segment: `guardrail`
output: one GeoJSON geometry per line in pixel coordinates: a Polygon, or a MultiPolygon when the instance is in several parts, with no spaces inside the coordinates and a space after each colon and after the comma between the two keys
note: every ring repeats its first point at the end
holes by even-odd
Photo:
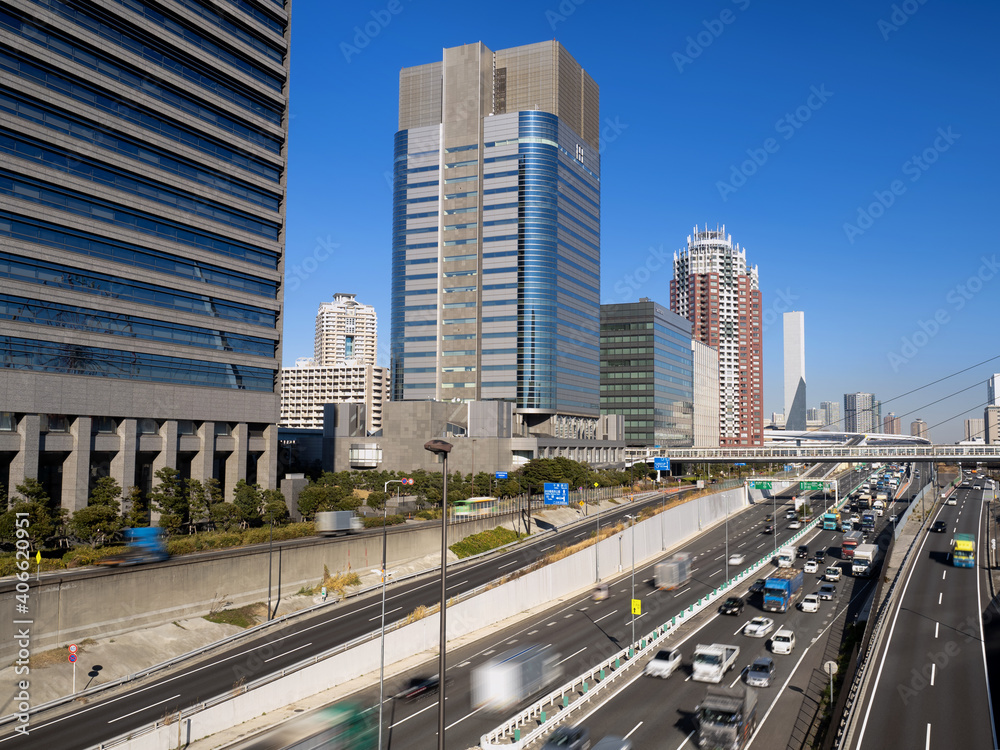
{"type": "MultiPolygon", "coordinates": [[[[527,746],[606,692],[629,667],[652,652],[678,628],[693,617],[713,604],[766,565],[771,565],[775,555],[768,554],[656,628],[642,636],[639,640],[544,696],[488,733],[481,736],[480,743],[481,750],[516,750],[527,746]]],[[[821,514],[783,543],[783,547],[793,544],[822,523],[821,514]]]]}

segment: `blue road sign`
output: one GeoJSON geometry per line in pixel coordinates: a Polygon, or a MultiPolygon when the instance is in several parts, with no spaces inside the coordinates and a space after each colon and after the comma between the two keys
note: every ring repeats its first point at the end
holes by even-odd
{"type": "Polygon", "coordinates": [[[653,466],[654,470],[661,471],[670,471],[670,459],[665,457],[654,457],[653,462],[653,466]]]}
{"type": "Polygon", "coordinates": [[[500,479],[508,479],[508,472],[504,471],[497,471],[495,474],[495,478],[500,479]]]}
{"type": "Polygon", "coordinates": [[[560,505],[564,506],[568,505],[568,496],[569,488],[568,483],[544,483],[544,505],[560,505]]]}

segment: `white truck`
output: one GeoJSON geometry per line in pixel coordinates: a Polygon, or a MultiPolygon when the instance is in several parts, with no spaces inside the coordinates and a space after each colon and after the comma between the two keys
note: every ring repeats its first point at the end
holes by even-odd
{"type": "Polygon", "coordinates": [[[681,552],[675,554],[670,558],[657,564],[655,568],[655,582],[658,589],[663,590],[672,590],[684,586],[691,578],[691,557],[690,553],[681,552]]]}
{"type": "Polygon", "coordinates": [[[560,654],[549,645],[526,645],[500,654],[472,671],[472,702],[474,710],[483,708],[492,713],[506,711],[527,698],[541,691],[561,677],[560,654]]]}
{"type": "Polygon", "coordinates": [[[720,644],[716,643],[709,645],[700,644],[695,647],[692,663],[692,679],[696,681],[717,683],[721,682],[726,672],[733,668],[740,652],[739,646],[720,644]]]}
{"type": "Polygon", "coordinates": [[[779,568],[792,568],[795,557],[795,549],[791,546],[787,546],[782,548],[778,551],[777,562],[779,568]]]}
{"type": "Polygon", "coordinates": [[[873,509],[879,517],[883,517],[886,504],[883,499],[884,495],[879,495],[877,499],[873,503],[873,509]]]}
{"type": "Polygon", "coordinates": [[[852,560],[851,567],[852,575],[856,577],[867,577],[873,574],[879,548],[874,544],[863,544],[856,547],[852,560]]]}
{"type": "Polygon", "coordinates": [[[315,524],[317,534],[324,536],[355,533],[363,530],[364,526],[362,520],[351,511],[326,511],[317,513],[315,524]]]}

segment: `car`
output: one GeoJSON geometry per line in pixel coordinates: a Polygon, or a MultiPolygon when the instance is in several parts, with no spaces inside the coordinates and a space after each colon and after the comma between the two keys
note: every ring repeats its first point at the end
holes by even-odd
{"type": "Polygon", "coordinates": [[[795,637],[794,632],[790,629],[783,627],[774,633],[771,640],[771,649],[774,654],[790,654],[795,646],[795,637]]]}
{"type": "Polygon", "coordinates": [[[748,669],[746,675],[746,682],[749,686],[756,687],[769,687],[774,676],[775,668],[774,661],[769,657],[760,657],[753,662],[748,669]]]}
{"type": "Polygon", "coordinates": [[[759,578],[750,586],[749,591],[750,594],[762,594],[764,591],[766,582],[764,578],[759,578]]]}
{"type": "Polygon", "coordinates": [[[762,533],[767,534],[773,534],[774,532],[774,526],[770,524],[763,526],[762,533]]]}
{"type": "Polygon", "coordinates": [[[798,605],[800,610],[804,612],[817,612],[819,608],[819,604],[820,600],[818,594],[814,593],[806,595],[798,605]]]}
{"type": "Polygon", "coordinates": [[[593,746],[592,750],[633,750],[633,745],[630,740],[615,736],[608,736],[600,740],[597,744],[593,746]]]}
{"type": "Polygon", "coordinates": [[[824,580],[828,582],[838,582],[841,578],[842,572],[839,566],[831,566],[826,568],[824,575],[824,580]]]}
{"type": "Polygon", "coordinates": [[[889,517],[889,522],[895,525],[898,522],[899,518],[897,514],[894,514],[889,517]]]}
{"type": "Polygon", "coordinates": [[[797,549],[797,558],[807,558],[809,555],[809,548],[805,545],[800,545],[797,549]]]}
{"type": "Polygon", "coordinates": [[[818,595],[821,600],[832,600],[836,595],[836,586],[831,583],[825,583],[819,588],[818,595]]]}
{"type": "Polygon", "coordinates": [[[436,674],[431,676],[422,676],[414,677],[409,680],[401,691],[397,693],[396,698],[406,701],[413,701],[426,695],[439,692],[440,683],[439,676],[436,674]]]}
{"type": "Polygon", "coordinates": [[[827,550],[824,548],[820,548],[814,553],[814,557],[816,561],[822,563],[826,558],[827,554],[827,550]]]}
{"type": "Polygon", "coordinates": [[[802,525],[800,521],[796,520],[791,522],[788,526],[788,530],[796,530],[800,529],[802,525]]]}
{"type": "Polygon", "coordinates": [[[609,597],[609,588],[607,584],[601,583],[595,587],[592,593],[592,597],[593,601],[598,602],[605,600],[609,597]]]}
{"type": "Polygon", "coordinates": [[[952,506],[953,506],[957,505],[957,501],[954,495],[953,495],[949,497],[947,501],[947,505],[952,506]]]}
{"type": "Polygon", "coordinates": [[[758,616],[753,618],[744,625],[743,634],[752,637],[763,638],[774,628],[774,621],[770,618],[758,616]]]}
{"type": "Polygon", "coordinates": [[[561,726],[554,731],[549,737],[542,749],[543,750],[588,750],[591,746],[589,732],[585,727],[579,726],[561,726]]]}
{"type": "Polygon", "coordinates": [[[789,509],[788,511],[787,509],[785,516],[786,520],[790,520],[795,518],[797,514],[795,510],[791,509],[789,509]]]}
{"type": "Polygon", "coordinates": [[[947,524],[943,521],[938,520],[932,526],[930,530],[935,533],[943,533],[947,531],[947,524]]]}
{"type": "Polygon", "coordinates": [[[660,650],[644,667],[643,674],[649,676],[658,677],[664,679],[669,678],[681,663],[681,652],[677,649],[670,649],[668,650],[660,650]]]}
{"type": "Polygon", "coordinates": [[[741,597],[735,596],[729,596],[718,609],[721,614],[732,615],[740,615],[743,611],[745,603],[741,597]]]}
{"type": "Polygon", "coordinates": [[[804,563],[803,568],[803,573],[817,573],[819,565],[816,560],[809,560],[804,563]]]}
{"type": "Polygon", "coordinates": [[[852,525],[857,525],[861,523],[861,519],[860,516],[855,514],[851,516],[850,522],[851,520],[852,525]]]}
{"type": "Polygon", "coordinates": [[[771,515],[767,515],[764,519],[764,523],[772,523],[774,519],[771,515]]]}
{"type": "Polygon", "coordinates": [[[745,555],[740,553],[735,553],[730,556],[728,561],[730,565],[740,565],[744,563],[745,559],[745,555]]]}

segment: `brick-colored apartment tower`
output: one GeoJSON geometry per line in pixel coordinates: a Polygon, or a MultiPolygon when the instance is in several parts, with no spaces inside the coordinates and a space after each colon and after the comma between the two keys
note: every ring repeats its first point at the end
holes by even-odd
{"type": "Polygon", "coordinates": [[[674,254],[674,277],[670,283],[670,305],[672,310],[691,321],[693,338],[718,351],[720,407],[720,447],[763,446],[761,301],[757,267],[747,267],[745,249],[733,245],[723,226],[715,229],[694,230],[686,248],[674,254]]]}

